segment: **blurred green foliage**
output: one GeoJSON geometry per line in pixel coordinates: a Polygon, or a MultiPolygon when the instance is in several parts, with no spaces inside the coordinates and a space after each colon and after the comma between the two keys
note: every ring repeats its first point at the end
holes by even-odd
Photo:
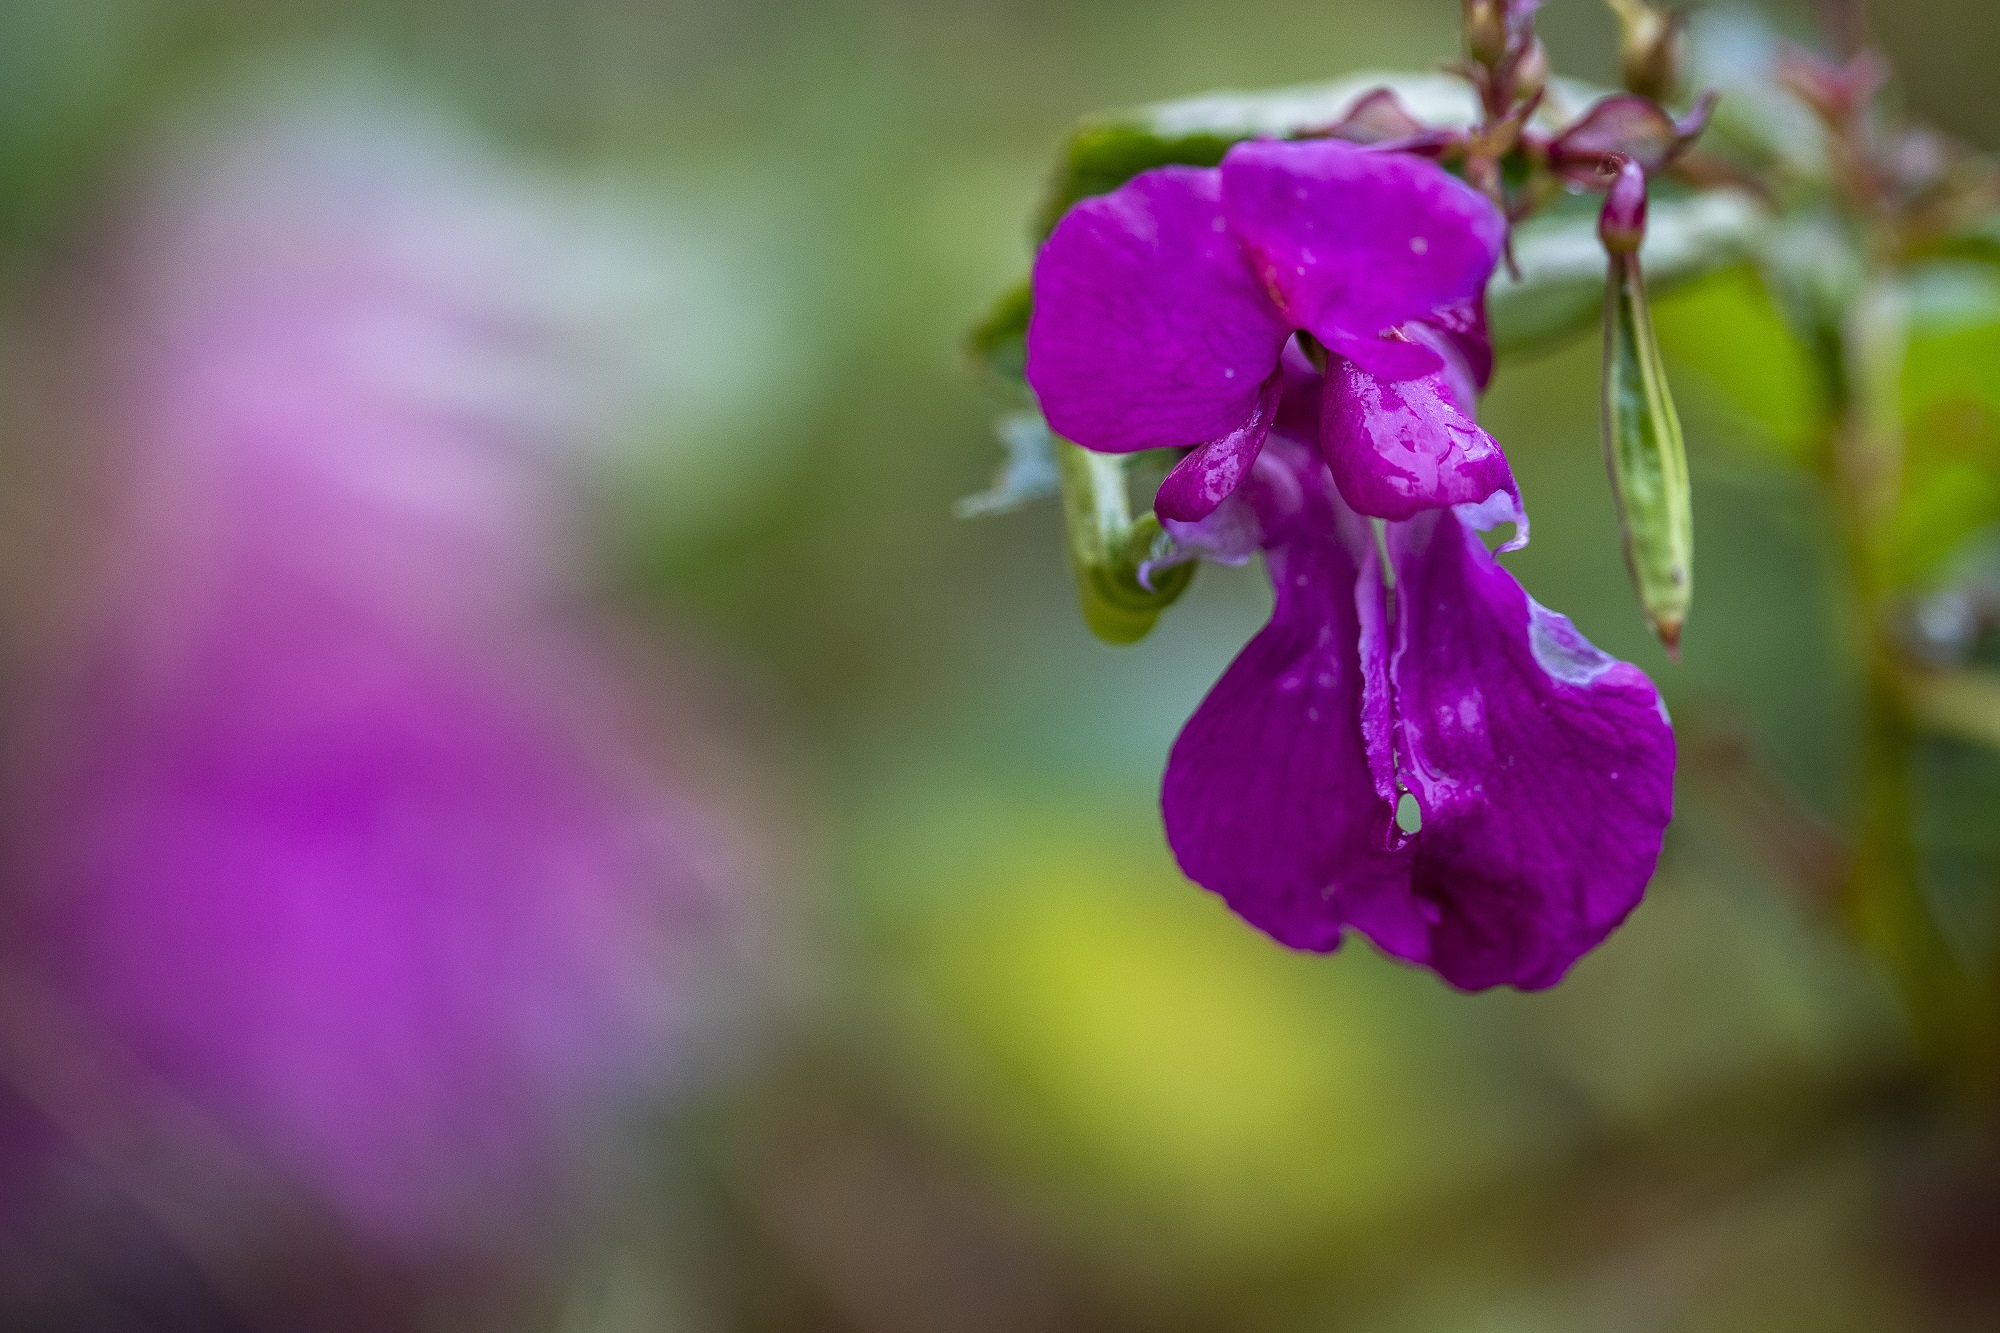
{"type": "MultiPolygon", "coordinates": [[[[692,1217],[660,1245],[648,1221],[576,1259],[578,1290],[615,1279],[627,1310],[674,1306],[673,1283],[700,1290],[685,1327],[910,1329],[1867,1330],[1928,1327],[1918,1302],[1958,1299],[1914,1260],[1951,1133],[1911,1110],[1910,1047],[1888,995],[1789,871],[1789,835],[1837,835],[1856,813],[1865,653],[1844,616],[1824,475],[1837,384],[1757,270],[1739,263],[1661,296],[1654,310],[1692,454],[1704,591],[1673,669],[1634,612],[1598,451],[1596,337],[1561,338],[1576,313],[1536,326],[1540,355],[1505,364],[1484,409],[1535,514],[1535,543],[1507,560],[1533,594],[1660,680],[1685,741],[1679,817],[1649,901],[1614,941],[1550,994],[1458,996],[1352,946],[1329,960],[1284,954],[1177,877],[1155,827],[1155,785],[1172,734],[1269,606],[1256,571],[1210,570],[1137,649],[1097,643],[1076,618],[1055,505],[964,524],[949,513],[995,466],[988,421],[1007,402],[964,369],[962,329],[1022,272],[1049,161],[1082,113],[1226,87],[1283,87],[1373,67],[1427,69],[1456,48],[1457,5],[882,0],[719,4],[27,0],[0,8],[0,241],[11,375],[51,290],[59,299],[147,137],[247,67],[281,72],[352,61],[443,102],[556,169],[644,184],[741,242],[745,283],[775,291],[781,330],[698,433],[671,419],[603,487],[605,601],[698,634],[769,730],[828,866],[772,907],[804,943],[755,965],[786,1000],[781,1032],[740,1080],[700,1097],[666,1151],[689,1166],[627,1212],[692,1217]],[[684,463],[703,448],[734,464],[727,502],[684,463]]],[[[1889,556],[1901,580],[1939,576],[1969,531],[2000,516],[2000,289],[1985,269],[1935,308],[1917,300],[1901,387],[1909,483],[1889,556]]],[[[1964,950],[1992,928],[1994,757],[1961,741],[1929,741],[1921,765],[1926,845],[1964,950]]],[[[1951,21],[1991,34],[1987,5],[1928,4],[1884,33],[1960,71],[1911,80],[1910,96],[1991,135],[1990,38],[1939,38],[1951,21]]],[[[1613,80],[1612,19],[1582,2],[1549,4],[1541,27],[1565,73],[1613,80]]],[[[1161,144],[1114,123],[1076,137],[1057,200],[1160,158],[1161,144]]],[[[1017,294],[978,342],[992,354],[1025,315],[1017,294]]],[[[607,1315],[563,1328],[647,1326],[607,1315]]],[[[1603,268],[1583,274],[1586,320],[1603,268]]]]}

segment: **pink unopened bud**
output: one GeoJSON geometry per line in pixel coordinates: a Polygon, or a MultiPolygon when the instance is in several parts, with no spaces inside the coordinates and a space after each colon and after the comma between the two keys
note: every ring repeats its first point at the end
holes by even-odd
{"type": "Polygon", "coordinates": [[[1609,191],[1600,216],[1599,235],[1606,250],[1614,256],[1636,253],[1644,239],[1647,210],[1647,189],[1644,168],[1629,156],[1620,162],[1617,179],[1609,191]]]}
{"type": "Polygon", "coordinates": [[[1511,45],[1520,46],[1532,35],[1534,15],[1542,0],[1504,0],[1503,7],[1505,20],[1511,45]]]}
{"type": "Polygon", "coordinates": [[[1526,100],[1542,92],[1546,86],[1551,72],[1549,58],[1544,44],[1538,39],[1531,38],[1514,65],[1512,71],[1514,94],[1518,99],[1526,100]]]}

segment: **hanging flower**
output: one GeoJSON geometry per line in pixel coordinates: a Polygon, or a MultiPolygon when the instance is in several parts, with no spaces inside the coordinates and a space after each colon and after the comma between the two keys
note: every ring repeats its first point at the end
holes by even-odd
{"type": "Polygon", "coordinates": [[[1526,541],[1525,515],[1503,454],[1473,418],[1492,360],[1478,301],[1497,259],[1505,224],[1486,199],[1421,158],[1326,142],[1240,144],[1217,169],[1162,168],[1074,208],[1037,260],[1027,373],[1055,430],[1094,450],[1194,446],[1163,483],[1155,506],[1183,553],[1236,561],[1261,548],[1277,596],[1272,621],[1241,653],[1183,729],[1169,760],[1162,796],[1168,839],[1184,871],[1274,938],[1300,949],[1333,950],[1349,927],[1462,988],[1550,986],[1632,911],[1652,874],[1671,812],[1674,737],[1656,691],[1641,671],[1595,649],[1567,620],[1531,600],[1477,535],[1505,521],[1526,541]]]}

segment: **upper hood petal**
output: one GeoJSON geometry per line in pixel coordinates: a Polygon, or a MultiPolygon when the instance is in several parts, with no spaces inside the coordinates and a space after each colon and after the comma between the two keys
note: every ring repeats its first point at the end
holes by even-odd
{"type": "Polygon", "coordinates": [[[1398,378],[1435,371],[1438,357],[1427,349],[1380,335],[1411,320],[1479,297],[1498,260],[1506,233],[1505,219],[1489,200],[1433,163],[1407,154],[1373,151],[1332,139],[1306,142],[1251,141],[1232,147],[1220,168],[1227,222],[1251,254],[1258,277],[1295,326],[1378,374],[1398,378]]]}

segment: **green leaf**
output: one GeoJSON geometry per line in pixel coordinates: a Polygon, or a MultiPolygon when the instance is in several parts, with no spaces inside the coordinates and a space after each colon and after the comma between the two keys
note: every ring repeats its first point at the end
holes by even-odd
{"type": "Polygon", "coordinates": [[[1328,82],[1250,92],[1227,90],[1104,113],[1081,121],[1066,142],[1057,172],[1035,223],[1036,238],[1045,237],[1078,199],[1111,191],[1144,170],[1166,165],[1214,166],[1233,143],[1253,138],[1287,138],[1337,123],[1361,96],[1381,87],[1390,87],[1418,118],[1439,126],[1470,125],[1477,119],[1477,103],[1468,83],[1444,74],[1363,72],[1328,82]]]}
{"type": "Polygon", "coordinates": [[[1815,465],[1828,434],[1833,407],[1832,392],[1819,362],[1781,314],[1756,266],[1744,263],[1686,284],[1654,305],[1655,329],[1677,384],[1703,389],[1727,407],[1743,429],[1741,439],[1799,465],[1815,465]]]}
{"type": "Polygon", "coordinates": [[[1965,261],[1941,261],[1916,266],[1907,280],[1907,342],[1899,389],[1903,449],[1901,495],[1887,546],[1888,579],[1898,585],[1928,581],[1973,532],[2000,518],[2000,270],[1965,261]]]}
{"type": "MultiPolygon", "coordinates": [[[[1572,208],[1553,211],[1516,227],[1512,238],[1519,280],[1502,268],[1488,285],[1488,316],[1497,352],[1514,355],[1554,345],[1592,325],[1599,317],[1606,287],[1607,259],[1598,238],[1596,209],[1572,208]]],[[[1641,257],[1652,290],[1659,293],[1743,261],[1766,218],[1753,200],[1738,192],[1721,190],[1652,200],[1641,257]]]]}
{"type": "Polygon", "coordinates": [[[968,335],[967,349],[975,364],[1004,381],[1019,382],[1024,381],[1025,337],[1032,306],[1032,290],[1030,280],[1024,277],[1005,291],[968,335]]]}

